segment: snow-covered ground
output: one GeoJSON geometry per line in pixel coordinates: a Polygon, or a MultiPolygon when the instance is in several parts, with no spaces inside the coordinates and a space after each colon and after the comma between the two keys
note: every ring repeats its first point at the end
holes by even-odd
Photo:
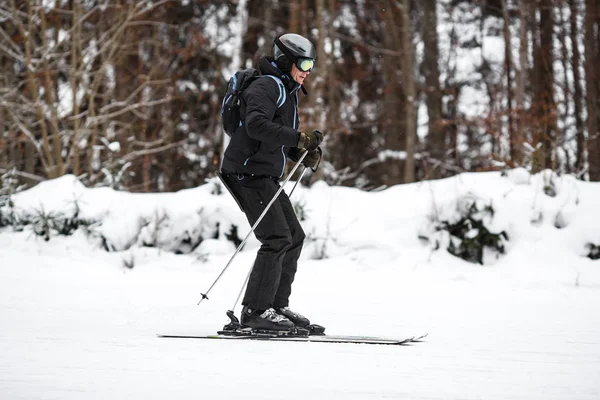
{"type": "Polygon", "coordinates": [[[307,399],[600,399],[600,261],[587,258],[586,244],[600,245],[600,185],[544,173],[533,176],[516,169],[503,176],[499,173],[466,174],[450,179],[394,187],[374,194],[319,183],[310,188],[298,187],[292,198],[306,214],[303,223],[308,236],[290,304],[332,334],[406,336],[430,333],[425,343],[399,347],[346,344],[208,341],[157,338],[156,333],[212,333],[227,322],[225,311],[232,307],[259,244],[253,238],[209,296],[211,300],[196,304],[227,262],[235,247],[224,238],[232,223],[237,225],[240,238],[249,231],[243,216],[227,194],[217,194],[215,181],[196,189],[172,194],[127,194],[105,189],[85,189],[71,176],[47,182],[13,197],[16,213],[61,213],[99,221],[86,236],[81,228],[71,236],[52,235],[48,242],[33,233],[28,225],[20,233],[7,226],[0,231],[0,399],[307,399]],[[465,198],[493,206],[495,213],[486,223],[493,230],[508,233],[505,256],[486,252],[484,265],[467,263],[444,250],[451,239],[443,232],[432,229],[432,219],[452,220],[465,198]]]}

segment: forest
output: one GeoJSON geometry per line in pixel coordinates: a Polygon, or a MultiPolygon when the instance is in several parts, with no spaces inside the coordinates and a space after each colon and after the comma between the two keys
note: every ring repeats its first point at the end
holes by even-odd
{"type": "Polygon", "coordinates": [[[464,172],[495,171],[521,167],[533,173],[549,168],[557,174],[571,174],[582,180],[600,181],[600,0],[263,0],[232,1],[174,0],[3,0],[0,4],[0,190],[9,193],[71,173],[89,187],[105,186],[133,192],[170,192],[201,185],[218,171],[226,140],[220,120],[220,108],[228,79],[239,69],[255,66],[262,55],[271,55],[274,37],[291,31],[309,38],[317,47],[317,62],[306,83],[308,95],[300,99],[301,130],[319,129],[326,134],[323,146],[324,159],[317,171],[304,176],[307,184],[316,180],[373,191],[397,184],[447,177],[464,172]]]}

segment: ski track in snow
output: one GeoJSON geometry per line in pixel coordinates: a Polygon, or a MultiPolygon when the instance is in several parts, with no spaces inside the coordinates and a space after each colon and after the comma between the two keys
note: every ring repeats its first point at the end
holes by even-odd
{"type": "Polygon", "coordinates": [[[516,280],[511,274],[484,267],[442,270],[426,265],[414,269],[392,263],[372,266],[356,263],[348,258],[302,262],[292,298],[297,309],[326,326],[329,334],[372,335],[399,337],[430,333],[425,342],[400,347],[347,344],[207,341],[156,338],[156,333],[212,333],[222,326],[253,256],[253,251],[244,252],[210,299],[196,307],[200,292],[205,289],[225,263],[226,257],[216,257],[204,265],[187,257],[141,249],[142,259],[132,271],[120,267],[120,254],[97,251],[90,253],[71,248],[61,255],[55,246],[30,239],[8,246],[6,235],[0,236],[3,258],[0,270],[0,399],[184,399],[188,398],[231,399],[600,399],[600,289],[563,280],[516,280]]]}

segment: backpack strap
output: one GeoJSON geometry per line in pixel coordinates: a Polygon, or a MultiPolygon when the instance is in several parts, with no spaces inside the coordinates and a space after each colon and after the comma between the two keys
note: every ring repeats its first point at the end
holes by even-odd
{"type": "Polygon", "coordinates": [[[280,78],[277,77],[272,75],[263,75],[260,77],[267,77],[271,78],[277,83],[279,90],[279,95],[277,101],[278,108],[279,108],[284,105],[287,97],[287,91],[283,83],[280,78]]]}

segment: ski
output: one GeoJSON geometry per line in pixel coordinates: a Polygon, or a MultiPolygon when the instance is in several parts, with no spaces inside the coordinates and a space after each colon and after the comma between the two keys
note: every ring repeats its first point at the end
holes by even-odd
{"type": "Polygon", "coordinates": [[[278,341],[297,342],[330,343],[372,344],[385,345],[408,345],[408,344],[422,341],[428,334],[404,338],[389,338],[365,336],[327,335],[312,335],[308,336],[292,335],[283,335],[263,333],[241,332],[234,334],[223,334],[221,330],[220,334],[198,335],[174,334],[158,334],[157,336],[161,338],[195,339],[230,340],[278,341]]]}
{"type": "Polygon", "coordinates": [[[422,341],[428,334],[403,338],[389,338],[365,336],[329,335],[325,335],[325,327],[315,324],[311,324],[303,328],[295,326],[286,331],[275,330],[255,329],[248,327],[243,327],[233,311],[229,310],[226,314],[230,320],[217,334],[200,335],[190,334],[158,334],[158,338],[199,339],[208,339],[269,341],[307,342],[334,343],[372,344],[387,345],[406,345],[413,343],[422,341]]]}

